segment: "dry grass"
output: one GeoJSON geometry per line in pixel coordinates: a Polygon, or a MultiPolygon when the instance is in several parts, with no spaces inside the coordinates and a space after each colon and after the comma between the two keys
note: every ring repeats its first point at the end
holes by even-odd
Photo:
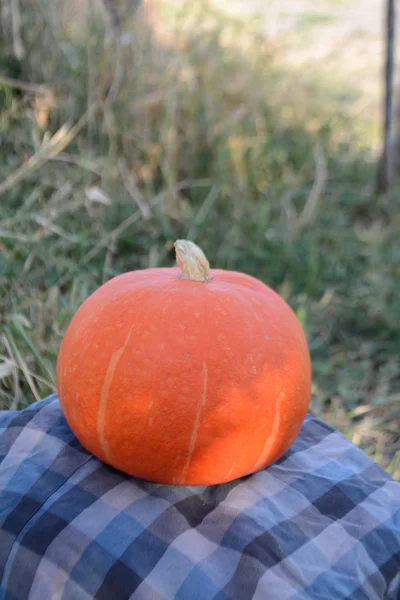
{"type": "Polygon", "coordinates": [[[296,311],[308,334],[314,369],[313,412],[339,428],[399,479],[400,372],[398,360],[399,306],[399,212],[395,194],[379,199],[374,194],[375,158],[366,146],[368,123],[356,118],[357,93],[344,79],[315,79],[310,72],[283,69],[278,52],[250,29],[221,15],[204,2],[161,3],[158,24],[142,22],[139,15],[125,25],[120,37],[98,13],[86,16],[84,37],[71,32],[54,9],[46,13],[43,0],[24,3],[20,35],[29,52],[17,77],[5,60],[0,85],[0,133],[3,151],[0,158],[0,402],[3,407],[18,408],[54,390],[54,372],[60,341],[71,316],[87,295],[105,280],[125,270],[173,263],[173,240],[188,237],[201,244],[213,265],[252,273],[279,291],[296,311]]]}

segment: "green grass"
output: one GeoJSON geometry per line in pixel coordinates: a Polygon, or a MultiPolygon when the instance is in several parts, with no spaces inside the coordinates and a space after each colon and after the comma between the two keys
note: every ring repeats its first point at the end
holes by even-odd
{"type": "Polygon", "coordinates": [[[299,19],[299,25],[301,28],[305,28],[329,24],[336,20],[336,16],[328,13],[325,13],[310,11],[308,12],[303,12],[299,19]]]}
{"type": "Polygon", "coordinates": [[[375,194],[376,160],[369,148],[369,125],[356,119],[356,93],[345,80],[316,80],[312,73],[283,70],[276,51],[235,20],[226,19],[202,4],[183,2],[178,12],[169,10],[160,18],[168,34],[157,43],[142,24],[126,26],[134,33],[134,44],[118,48],[113,34],[94,18],[87,37],[71,36],[39,11],[24,9],[23,35],[30,50],[19,79],[48,85],[54,93],[48,115],[48,138],[44,143],[34,93],[16,94],[13,86],[1,86],[0,138],[2,147],[0,161],[0,247],[0,406],[20,408],[54,390],[54,374],[59,346],[71,316],[87,295],[109,278],[126,270],[174,264],[173,240],[187,237],[200,244],[213,266],[244,271],[262,279],[285,297],[304,325],[312,352],[314,383],[311,411],[341,430],[399,479],[400,372],[398,359],[400,256],[398,191],[379,199],[375,194]]]}

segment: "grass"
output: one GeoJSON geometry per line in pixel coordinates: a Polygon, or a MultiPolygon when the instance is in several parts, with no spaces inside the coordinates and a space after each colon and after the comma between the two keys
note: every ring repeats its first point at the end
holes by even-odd
{"type": "Polygon", "coordinates": [[[316,12],[308,11],[310,12],[303,12],[300,17],[299,22],[299,26],[304,28],[313,27],[319,25],[329,24],[336,20],[336,16],[331,14],[326,13],[316,12]]]}
{"type": "MultiPolygon", "coordinates": [[[[306,331],[313,360],[314,384],[311,411],[342,431],[400,480],[400,373],[398,356],[400,219],[397,190],[383,198],[375,195],[376,158],[370,150],[370,125],[357,119],[356,92],[346,80],[316,80],[313,74],[283,69],[277,51],[251,29],[212,10],[206,3],[179,2],[179,7],[163,2],[159,26],[148,27],[138,17],[126,25],[123,40],[131,43],[119,44],[114,32],[95,14],[88,21],[85,36],[62,26],[53,13],[40,12],[34,3],[23,9],[22,35],[29,52],[16,79],[47,88],[17,90],[16,83],[0,78],[0,136],[2,148],[0,163],[0,407],[22,407],[55,389],[54,376],[58,350],[67,324],[82,300],[105,280],[126,270],[174,264],[173,240],[188,237],[201,245],[212,265],[254,274],[277,290],[296,311],[306,331]]],[[[15,78],[14,65],[3,59],[3,75],[15,78]]]]}

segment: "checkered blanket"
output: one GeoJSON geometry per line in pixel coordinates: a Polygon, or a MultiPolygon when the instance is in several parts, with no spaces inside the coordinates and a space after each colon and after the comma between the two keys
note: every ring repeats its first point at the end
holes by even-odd
{"type": "Polygon", "coordinates": [[[342,599],[369,600],[400,597],[398,585],[400,566],[400,486],[362,452],[337,432],[309,415],[297,440],[281,460],[262,472],[222,485],[207,487],[179,487],[154,484],[132,478],[105,465],[84,450],[72,433],[63,417],[57,397],[53,395],[19,412],[0,412],[0,600],[166,600],[269,600],[338,600],[342,599]]]}

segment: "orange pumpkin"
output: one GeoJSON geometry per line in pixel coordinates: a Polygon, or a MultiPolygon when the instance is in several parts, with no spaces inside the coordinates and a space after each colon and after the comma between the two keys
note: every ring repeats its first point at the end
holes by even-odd
{"type": "Polygon", "coordinates": [[[57,364],[57,386],[61,405],[69,425],[85,448],[105,462],[126,473],[154,482],[183,485],[208,485],[226,482],[264,468],[278,459],[295,440],[308,410],[311,382],[311,367],[307,342],[299,321],[283,299],[259,280],[242,273],[209,269],[209,264],[201,250],[190,241],[175,242],[178,268],[155,268],[129,272],[111,279],[86,299],[73,318],[63,340],[57,364]]]}

